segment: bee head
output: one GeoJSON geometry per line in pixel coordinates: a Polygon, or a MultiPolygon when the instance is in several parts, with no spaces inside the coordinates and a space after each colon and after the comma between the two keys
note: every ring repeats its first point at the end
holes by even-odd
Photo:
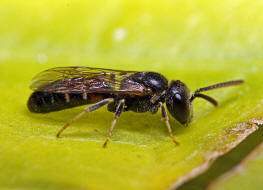
{"type": "Polygon", "coordinates": [[[191,121],[193,114],[192,104],[191,99],[191,95],[190,91],[186,85],[182,82],[178,80],[174,81],[171,81],[171,82],[167,91],[165,100],[167,109],[174,118],[182,124],[187,124],[191,121]]]}
{"type": "Polygon", "coordinates": [[[166,97],[165,99],[168,110],[173,117],[182,124],[186,125],[190,122],[191,122],[193,115],[193,110],[192,103],[195,98],[201,98],[209,102],[215,106],[219,105],[218,104],[216,100],[211,97],[201,93],[202,92],[219,88],[227,87],[242,84],[245,82],[242,80],[236,80],[224,82],[205,87],[198,89],[191,95],[191,93],[187,86],[182,82],[178,80],[176,81],[172,81],[170,84],[166,93],[166,97]]]}

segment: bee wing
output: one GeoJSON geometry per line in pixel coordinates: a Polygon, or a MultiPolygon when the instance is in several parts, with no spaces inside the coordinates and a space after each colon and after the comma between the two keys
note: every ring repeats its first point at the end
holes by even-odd
{"type": "Polygon", "coordinates": [[[141,95],[146,93],[147,89],[141,84],[128,80],[126,79],[130,76],[137,72],[135,71],[128,71],[105,69],[101,68],[83,67],[58,67],[56,68],[49,69],[40,73],[33,78],[30,88],[35,91],[40,91],[58,93],[84,93],[82,92],[91,93],[104,93],[127,94],[134,94],[141,95]]]}

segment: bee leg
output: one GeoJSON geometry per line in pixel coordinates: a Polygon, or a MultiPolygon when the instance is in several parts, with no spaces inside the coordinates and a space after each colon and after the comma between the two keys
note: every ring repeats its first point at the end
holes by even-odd
{"type": "Polygon", "coordinates": [[[85,114],[93,111],[104,106],[105,105],[109,104],[115,101],[114,100],[113,98],[108,98],[106,99],[105,99],[94,104],[86,108],[85,109],[85,110],[77,115],[71,120],[62,127],[56,135],[57,139],[63,131],[74,122],[84,115],[85,114]]]}
{"type": "Polygon", "coordinates": [[[104,144],[103,143],[103,148],[106,148],[107,144],[109,141],[111,137],[114,127],[116,124],[117,120],[120,116],[123,111],[125,104],[125,100],[123,99],[121,100],[120,100],[118,105],[116,109],[114,119],[108,132],[108,135],[104,144]]]}
{"type": "Polygon", "coordinates": [[[175,139],[172,133],[172,131],[169,123],[169,119],[164,106],[163,103],[160,102],[159,104],[160,104],[162,116],[162,120],[164,121],[167,128],[170,136],[173,142],[177,145],[179,145],[179,144],[175,139]]]}

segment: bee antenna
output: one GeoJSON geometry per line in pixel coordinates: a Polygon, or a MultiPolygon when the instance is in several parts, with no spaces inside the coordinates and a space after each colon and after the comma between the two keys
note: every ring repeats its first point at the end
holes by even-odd
{"type": "Polygon", "coordinates": [[[206,100],[212,104],[216,107],[218,106],[218,105],[217,101],[213,98],[209,96],[203,94],[197,93],[199,94],[193,94],[191,98],[190,97],[190,102],[192,102],[195,98],[199,97],[197,98],[201,98],[205,100],[206,100]]]}
{"type": "Polygon", "coordinates": [[[216,100],[211,97],[200,93],[201,92],[207,91],[220,88],[232,86],[239,85],[244,83],[244,80],[232,80],[234,81],[229,81],[220,83],[205,87],[201,88],[196,90],[190,99],[191,103],[196,97],[202,98],[213,104],[215,106],[217,106],[218,105],[216,100]]]}

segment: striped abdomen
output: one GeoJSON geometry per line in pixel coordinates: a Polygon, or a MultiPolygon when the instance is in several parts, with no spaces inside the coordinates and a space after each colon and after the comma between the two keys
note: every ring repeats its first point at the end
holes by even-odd
{"type": "Polygon", "coordinates": [[[40,113],[45,113],[62,110],[68,108],[70,108],[87,104],[89,104],[97,102],[105,98],[103,94],[93,94],[95,93],[89,94],[73,94],[75,93],[69,94],[57,93],[45,92],[37,91],[33,93],[32,93],[29,99],[27,104],[28,108],[31,112],[40,113]]]}

